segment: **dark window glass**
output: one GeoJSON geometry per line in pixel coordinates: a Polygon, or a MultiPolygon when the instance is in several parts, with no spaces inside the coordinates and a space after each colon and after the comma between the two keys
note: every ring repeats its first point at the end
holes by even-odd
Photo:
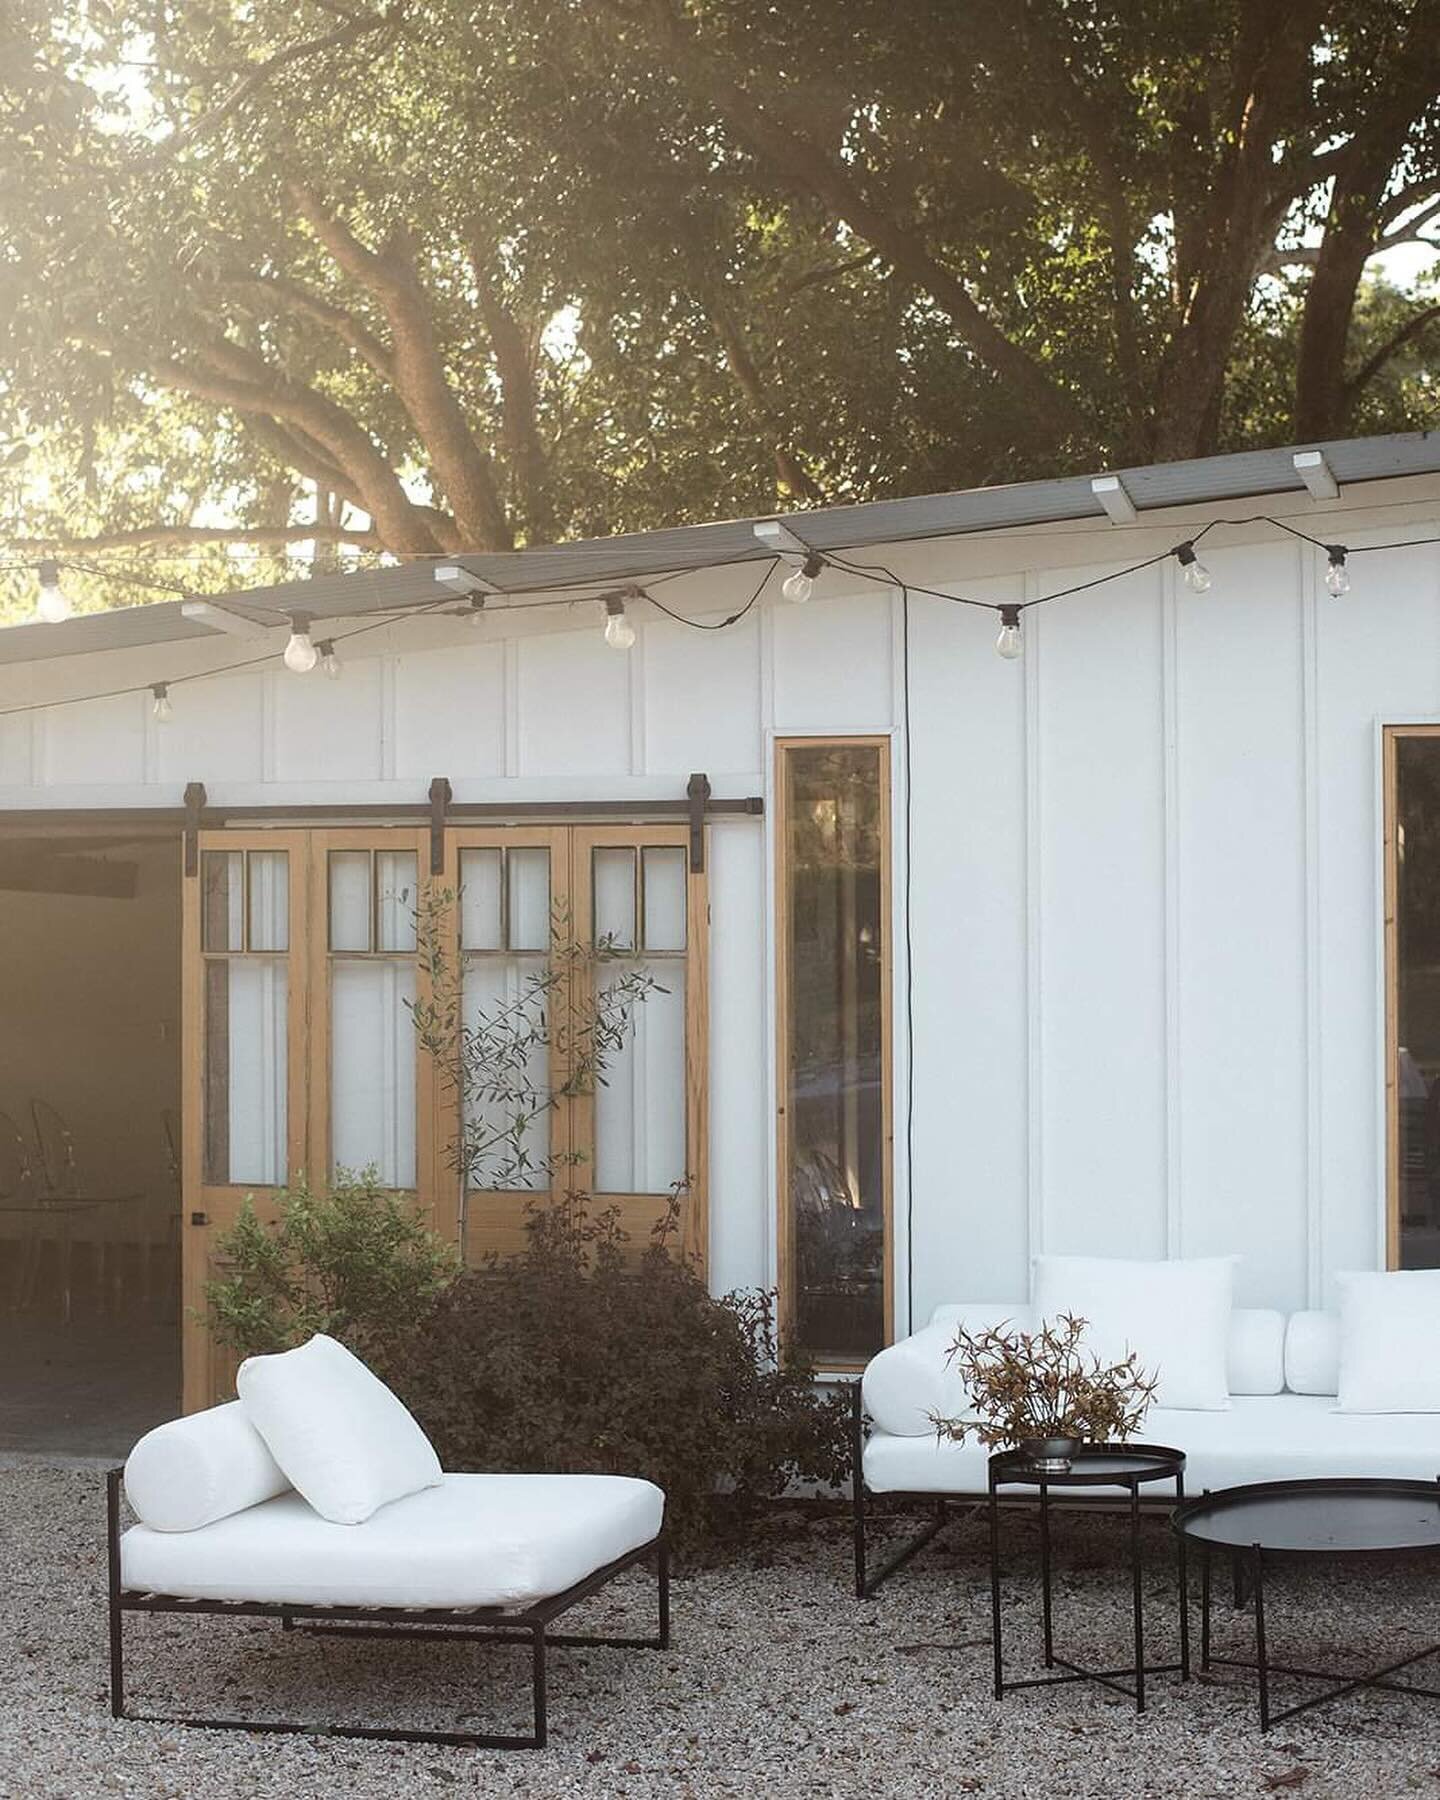
{"type": "Polygon", "coordinates": [[[792,1325],[804,1347],[824,1363],[865,1359],[884,1345],[888,1096],[885,1091],[885,989],[890,947],[883,941],[885,884],[888,877],[884,750],[873,743],[787,746],[783,857],[787,1043],[782,1047],[792,1325]]]}
{"type": "Polygon", "coordinates": [[[1392,1091],[1398,1115],[1398,1261],[1403,1268],[1440,1267],[1440,737],[1412,735],[1395,738],[1396,814],[1394,825],[1396,1042],[1393,1046],[1392,1091]]]}

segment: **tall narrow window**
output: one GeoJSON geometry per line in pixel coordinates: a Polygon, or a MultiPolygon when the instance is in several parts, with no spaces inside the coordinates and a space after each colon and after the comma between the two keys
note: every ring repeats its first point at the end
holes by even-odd
{"type": "Polygon", "coordinates": [[[1386,731],[1386,832],[1387,1068],[1389,1196],[1388,1247],[1391,1266],[1418,1268],[1440,1267],[1440,732],[1435,727],[1386,731]]]}
{"type": "Polygon", "coordinates": [[[203,1177],[208,1184],[282,1185],[287,1173],[287,1066],[289,910],[289,859],[286,851],[240,849],[204,852],[201,863],[201,944],[204,957],[203,1038],[203,1177]]]}
{"type": "Polygon", "coordinates": [[[890,1117],[889,758],[885,740],[783,741],[778,745],[779,1023],[781,1250],[782,1303],[788,1327],[822,1364],[839,1367],[865,1360],[886,1342],[890,1319],[890,1117]]]}

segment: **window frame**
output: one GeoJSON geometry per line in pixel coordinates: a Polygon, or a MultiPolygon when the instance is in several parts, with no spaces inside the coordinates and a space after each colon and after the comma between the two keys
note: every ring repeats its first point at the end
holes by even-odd
{"type": "MultiPolygon", "coordinates": [[[[789,1078],[791,897],[787,877],[787,848],[790,818],[786,757],[794,749],[875,748],[879,754],[880,813],[881,999],[882,1208],[883,1246],[882,1343],[894,1342],[896,1272],[894,1142],[895,1124],[894,1039],[895,987],[894,901],[895,847],[893,836],[894,781],[892,737],[887,733],[777,734],[773,741],[772,845],[774,874],[775,986],[775,1217],[777,1252],[778,1323],[783,1336],[796,1321],[795,1257],[790,1172],[789,1078]]],[[[863,1369],[869,1357],[828,1357],[816,1364],[821,1373],[852,1374],[863,1369]]]]}

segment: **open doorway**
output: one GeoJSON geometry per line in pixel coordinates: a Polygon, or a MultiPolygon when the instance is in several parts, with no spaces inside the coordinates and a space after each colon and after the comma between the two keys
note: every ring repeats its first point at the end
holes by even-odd
{"type": "Polygon", "coordinates": [[[150,1426],[180,1411],[180,1085],[181,845],[178,838],[97,826],[82,833],[0,828],[0,1449],[122,1454],[150,1426]]]}

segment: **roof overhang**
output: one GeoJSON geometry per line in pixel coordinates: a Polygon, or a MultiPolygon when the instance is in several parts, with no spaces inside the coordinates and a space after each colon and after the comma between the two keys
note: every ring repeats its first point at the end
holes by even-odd
{"type": "MultiPolygon", "coordinates": [[[[1242,452],[1100,473],[1117,479],[1121,503],[1109,481],[1097,491],[1095,474],[805,511],[785,516],[796,538],[823,553],[1078,522],[1099,525],[1132,507],[1139,523],[1147,513],[1268,496],[1316,494],[1316,463],[1343,492],[1357,484],[1440,474],[1440,433],[1418,432],[1242,452]]],[[[226,611],[282,631],[290,611],[303,609],[316,624],[422,607],[455,597],[451,591],[437,592],[436,563],[468,571],[478,586],[517,606],[540,594],[550,597],[667,574],[768,559],[772,553],[754,534],[759,519],[747,518],[506,552],[451,555],[223,595],[226,611]]],[[[83,615],[57,625],[31,624],[0,630],[0,664],[223,638],[223,629],[185,612],[186,601],[174,601],[83,615]]]]}

